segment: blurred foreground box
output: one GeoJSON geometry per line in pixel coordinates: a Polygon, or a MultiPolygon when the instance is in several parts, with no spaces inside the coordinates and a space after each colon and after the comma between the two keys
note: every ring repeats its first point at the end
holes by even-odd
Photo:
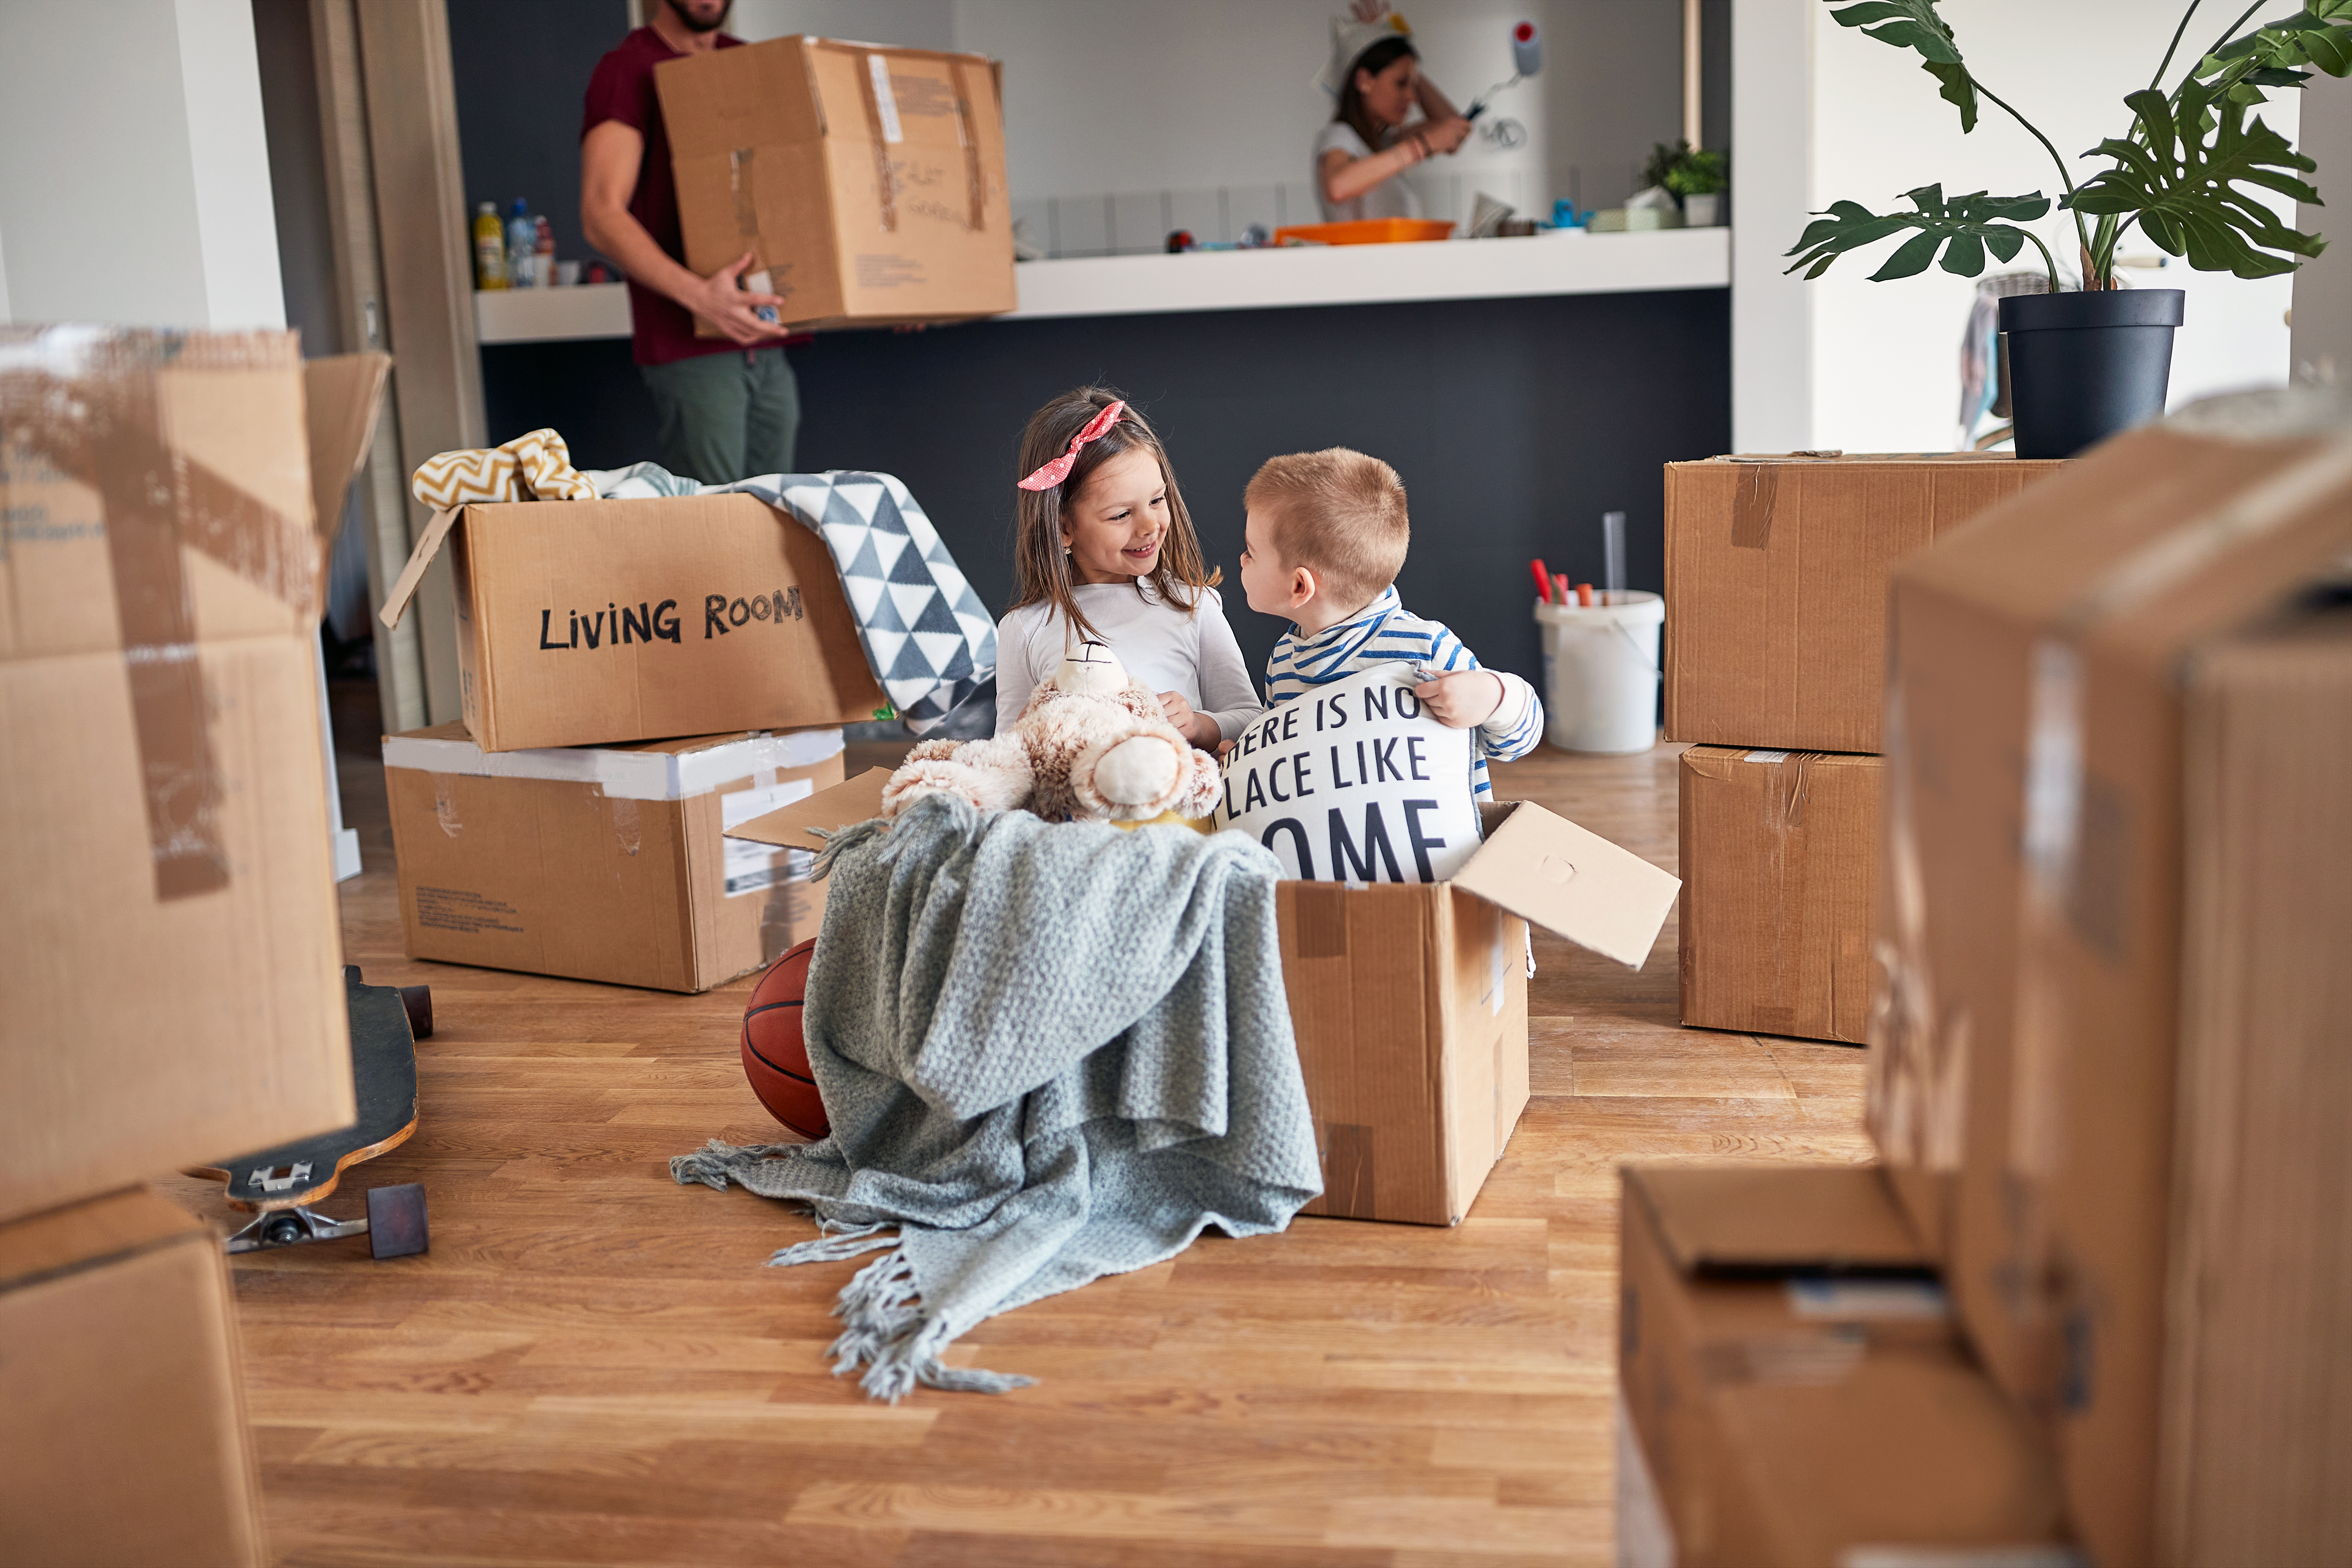
{"type": "Polygon", "coordinates": [[[2065,1563],[2055,1470],[2023,1419],[1966,1356],[1921,1249],[1875,1167],[1642,1166],[1622,1171],[1617,1561],[1630,1568],[1848,1568],[1861,1563],[2000,1563],[2018,1568],[2057,1568],[2065,1563]]]}
{"type": "Polygon", "coordinates": [[[1895,573],[1880,949],[1886,957],[1871,1052],[1870,1126],[1919,1227],[1940,1251],[1962,1326],[1991,1373],[2051,1436],[2061,1461],[2074,1527],[2101,1563],[2336,1561],[2352,1537],[2352,408],[2330,395],[2279,393],[2215,399],[2107,443],[1895,573]]]}
{"type": "Polygon", "coordinates": [[[257,1470],[245,1410],[240,1353],[222,1243],[209,1228],[148,1189],[131,1189],[0,1226],[0,1549],[7,1563],[29,1568],[121,1568],[127,1564],[197,1568],[252,1568],[267,1561],[257,1470]]]}
{"type": "Polygon", "coordinates": [[[316,664],[325,533],[340,518],[343,488],[374,426],[383,355],[302,362],[293,333],[191,334],[79,327],[0,328],[0,507],[7,522],[0,585],[0,1220],[349,1123],[354,1113],[316,664]]]}

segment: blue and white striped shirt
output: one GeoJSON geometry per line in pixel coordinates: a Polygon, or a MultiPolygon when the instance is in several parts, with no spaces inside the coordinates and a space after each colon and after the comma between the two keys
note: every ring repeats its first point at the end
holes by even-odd
{"type": "MultiPolygon", "coordinates": [[[[1336,682],[1391,660],[1440,674],[1483,668],[1475,656],[1444,625],[1406,613],[1392,584],[1358,616],[1305,638],[1294,627],[1277,641],[1267,666],[1267,699],[1272,705],[1288,701],[1316,687],[1336,682]]],[[[1494,670],[1504,689],[1504,698],[1493,715],[1475,730],[1473,769],[1474,794],[1483,802],[1492,797],[1487,760],[1510,761],[1530,752],[1541,739],[1543,710],[1531,684],[1508,671],[1494,670]]]]}

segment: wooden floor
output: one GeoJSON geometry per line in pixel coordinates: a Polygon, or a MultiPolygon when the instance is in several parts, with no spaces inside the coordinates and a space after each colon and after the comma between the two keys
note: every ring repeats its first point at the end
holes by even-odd
{"type": "MultiPolygon", "coordinates": [[[[953,1359],[1035,1375],[1038,1385],[999,1397],[921,1391],[894,1409],[827,1375],[828,1308],[855,1264],[767,1270],[764,1258],[814,1227],[756,1196],[673,1184],[665,1161],[709,1139],[776,1140],[740,1072],[735,1040],[749,980],[693,998],[404,960],[380,772],[362,752],[343,756],[346,814],[362,836],[367,870],[342,889],[345,946],[371,982],[432,984],[437,1031],[420,1049],[422,1127],[325,1206],[355,1215],[370,1184],[420,1180],[431,1201],[430,1256],[376,1264],[353,1242],[238,1258],[235,1265],[272,1545],[284,1563],[1150,1565],[1153,1568],[1483,1568],[1610,1561],[1617,1166],[1627,1160],[1862,1160],[1862,1054],[1845,1047],[1677,1029],[1675,925],[1639,974],[1538,936],[1531,1106],[1467,1220],[1449,1230],[1311,1218],[1274,1237],[1203,1240],[1172,1261],[1004,1315],[968,1334],[953,1359]]],[[[1668,868],[1675,864],[1675,754],[1665,747],[1636,759],[1580,759],[1549,751],[1496,771],[1500,794],[1539,801],[1668,868]]],[[[170,1194],[227,1223],[215,1187],[174,1180],[170,1194]]]]}

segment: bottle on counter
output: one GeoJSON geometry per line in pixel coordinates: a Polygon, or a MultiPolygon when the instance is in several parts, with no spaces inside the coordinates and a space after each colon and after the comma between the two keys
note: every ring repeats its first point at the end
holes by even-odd
{"type": "Polygon", "coordinates": [[[518,197],[513,201],[506,226],[506,257],[512,288],[536,287],[537,227],[524,198],[518,197]]]}
{"type": "Polygon", "coordinates": [[[534,286],[541,288],[554,287],[558,281],[555,241],[550,221],[543,214],[535,216],[534,267],[534,286]]]}
{"type": "Polygon", "coordinates": [[[500,290],[509,288],[510,279],[506,262],[503,230],[494,202],[486,201],[479,204],[473,224],[473,237],[478,289],[500,290]]]}

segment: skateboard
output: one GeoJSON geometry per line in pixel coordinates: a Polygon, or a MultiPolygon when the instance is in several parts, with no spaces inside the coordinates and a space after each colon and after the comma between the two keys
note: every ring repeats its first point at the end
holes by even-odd
{"type": "Polygon", "coordinates": [[[333,1221],[309,1206],[334,1193],[344,1170],[396,1148],[415,1132],[418,1121],[415,1040],[432,1035],[430,987],[367,986],[358,966],[346,965],[344,972],[358,1120],[350,1127],[253,1152],[187,1173],[224,1182],[230,1205],[256,1215],[252,1222],[226,1240],[226,1252],[236,1254],[367,1234],[375,1259],[421,1254],[430,1246],[424,1191],[416,1183],[376,1187],[367,1194],[367,1218],[333,1221]]]}

